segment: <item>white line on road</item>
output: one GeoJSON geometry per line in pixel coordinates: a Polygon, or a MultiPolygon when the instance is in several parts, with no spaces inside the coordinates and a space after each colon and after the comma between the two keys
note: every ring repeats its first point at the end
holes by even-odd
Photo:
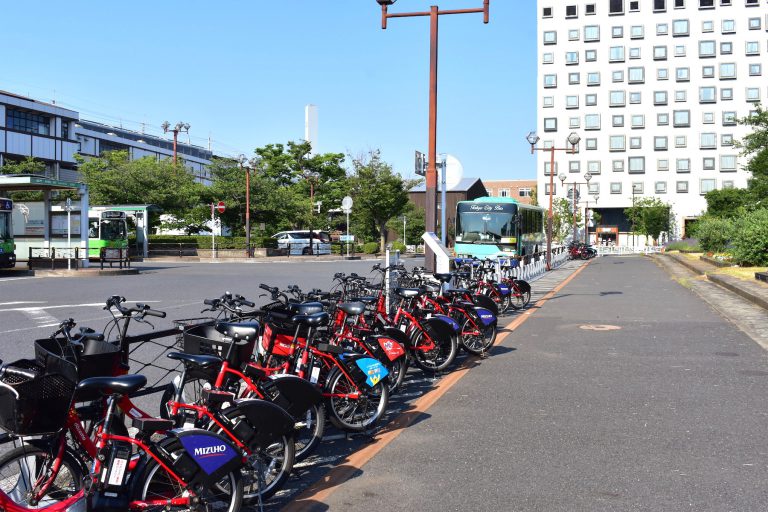
{"type": "Polygon", "coordinates": [[[8,312],[15,311],[28,312],[32,312],[37,310],[54,309],[64,308],[87,307],[103,306],[105,303],[85,303],[83,304],[57,305],[53,306],[23,307],[16,308],[0,309],[0,312],[8,312]]]}
{"type": "Polygon", "coordinates": [[[45,304],[45,301],[15,301],[13,302],[0,302],[0,306],[16,305],[21,304],[45,304]]]}

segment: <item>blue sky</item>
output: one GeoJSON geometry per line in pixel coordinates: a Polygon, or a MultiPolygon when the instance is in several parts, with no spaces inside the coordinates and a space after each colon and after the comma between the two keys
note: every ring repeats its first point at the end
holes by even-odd
{"type": "MultiPolygon", "coordinates": [[[[391,18],[387,31],[380,30],[380,9],[375,0],[245,0],[217,2],[194,0],[88,2],[84,0],[61,1],[3,1],[0,45],[4,50],[0,88],[81,111],[81,117],[133,129],[159,134],[161,122],[189,121],[191,142],[205,146],[210,136],[215,150],[230,154],[252,154],[254,147],[304,138],[304,106],[309,103],[319,106],[319,151],[358,155],[374,148],[404,176],[412,177],[414,149],[427,153],[429,38],[429,18],[391,18]]],[[[493,179],[535,178],[535,163],[524,137],[535,126],[536,92],[536,31],[535,2],[526,0],[491,0],[490,24],[484,26],[481,13],[440,17],[438,108],[438,152],[454,154],[464,165],[464,175],[493,179]]],[[[482,7],[482,0],[399,0],[390,12],[425,11],[435,2],[443,9],[482,7]]]]}

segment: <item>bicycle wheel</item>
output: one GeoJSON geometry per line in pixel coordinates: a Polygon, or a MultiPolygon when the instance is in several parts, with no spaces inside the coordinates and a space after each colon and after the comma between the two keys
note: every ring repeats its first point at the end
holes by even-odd
{"type": "Polygon", "coordinates": [[[388,386],[391,395],[399,389],[403,382],[408,368],[408,357],[404,355],[391,362],[388,368],[390,373],[388,377],[388,386]]]}
{"type": "MultiPolygon", "coordinates": [[[[134,485],[133,500],[168,500],[164,504],[141,509],[153,512],[176,510],[193,510],[193,505],[175,506],[169,505],[171,499],[187,497],[189,493],[161,467],[155,459],[150,458],[139,480],[134,485]]],[[[201,502],[194,510],[204,510],[222,512],[236,512],[240,510],[243,500],[243,485],[240,471],[231,471],[212,486],[201,490],[198,496],[201,502]]],[[[186,453],[178,439],[166,439],[164,446],[174,459],[186,453]]]]}
{"type": "Polygon", "coordinates": [[[326,418],[326,411],[323,403],[319,403],[312,406],[301,418],[295,418],[296,422],[294,434],[295,448],[295,461],[302,461],[312,453],[322,440],[326,418]]]}
{"type": "Polygon", "coordinates": [[[55,457],[48,450],[31,445],[24,445],[8,451],[0,457],[0,490],[17,504],[30,509],[43,508],[64,500],[72,496],[82,488],[84,474],[80,462],[67,451],[64,452],[58,472],[54,477],[51,472],[55,457]],[[52,476],[53,480],[45,494],[38,500],[33,497],[40,491],[35,484],[48,481],[52,476]]]}
{"type": "Polygon", "coordinates": [[[371,428],[384,414],[388,405],[389,393],[389,388],[384,382],[380,382],[372,388],[365,387],[361,389],[359,398],[353,398],[341,396],[356,393],[358,389],[338,368],[334,368],[328,377],[325,391],[331,395],[327,400],[327,408],[330,413],[330,420],[339,429],[354,432],[363,432],[371,428]]]}
{"type": "MultiPolygon", "coordinates": [[[[183,386],[181,402],[189,404],[200,404],[203,400],[203,390],[211,387],[210,383],[207,378],[197,377],[192,378],[186,377],[183,386]]],[[[162,395],[160,403],[160,417],[166,419],[170,418],[170,410],[167,403],[175,398],[176,390],[174,383],[170,383],[166,387],[162,395]]],[[[194,417],[194,412],[190,414],[194,417]]]]}
{"type": "Polygon", "coordinates": [[[495,340],[497,332],[497,328],[495,324],[489,326],[479,327],[476,329],[471,320],[468,317],[463,323],[461,329],[462,335],[460,339],[463,348],[470,353],[477,355],[481,355],[489,349],[493,344],[495,340]]]}
{"type": "Polygon", "coordinates": [[[530,290],[522,291],[517,285],[511,284],[512,291],[511,296],[511,300],[510,304],[513,309],[518,310],[525,308],[530,302],[531,296],[530,290]]]}
{"type": "Polygon", "coordinates": [[[415,364],[424,371],[429,372],[438,372],[443,370],[450,366],[457,356],[458,350],[458,343],[457,336],[446,336],[443,340],[434,339],[435,347],[430,350],[422,350],[419,348],[427,343],[424,339],[425,335],[423,331],[416,331],[412,344],[413,348],[411,355],[415,364]]]}
{"type": "Polygon", "coordinates": [[[494,293],[494,290],[488,289],[484,291],[484,295],[492,300],[496,303],[498,310],[498,315],[503,315],[509,310],[511,302],[511,294],[506,295],[502,295],[498,292],[494,293]]]}

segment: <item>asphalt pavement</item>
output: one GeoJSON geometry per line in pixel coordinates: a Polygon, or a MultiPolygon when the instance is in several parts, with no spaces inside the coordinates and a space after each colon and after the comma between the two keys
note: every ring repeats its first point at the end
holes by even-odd
{"type": "Polygon", "coordinates": [[[624,511],[637,510],[755,511],[767,508],[768,451],[765,442],[768,396],[768,359],[764,350],[685,287],[679,285],[647,257],[605,257],[593,261],[501,343],[502,349],[470,371],[423,415],[321,502],[307,501],[304,510],[363,510],[384,504],[397,510],[444,511],[624,511]]]}

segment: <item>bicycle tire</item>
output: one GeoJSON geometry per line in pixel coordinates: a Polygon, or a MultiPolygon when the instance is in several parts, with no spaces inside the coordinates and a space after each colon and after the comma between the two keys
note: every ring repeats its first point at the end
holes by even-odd
{"type": "MultiPolygon", "coordinates": [[[[497,326],[494,324],[479,329],[479,334],[460,337],[460,341],[463,348],[468,352],[475,355],[483,355],[492,346],[495,341],[497,333],[497,326]]],[[[473,325],[470,319],[466,318],[462,325],[461,332],[473,331],[473,325]]]]}
{"type": "MultiPolygon", "coordinates": [[[[366,388],[360,389],[361,395],[359,399],[328,397],[325,405],[330,414],[330,420],[339,429],[352,432],[364,432],[373,427],[383,416],[387,408],[389,397],[389,388],[384,382],[380,382],[372,388],[366,388]],[[369,403],[376,407],[370,408],[369,403]]],[[[325,391],[331,394],[345,394],[350,393],[358,389],[338,368],[333,368],[328,376],[325,391]]]]}
{"type": "Polygon", "coordinates": [[[34,503],[29,500],[29,484],[42,476],[37,470],[50,470],[49,464],[53,462],[54,456],[50,451],[34,445],[27,444],[15,448],[0,456],[0,490],[16,504],[31,509],[45,508],[71,497],[81,489],[84,479],[83,464],[72,454],[67,450],[63,454],[60,468],[49,491],[40,502],[34,503]],[[34,458],[34,465],[27,461],[30,457],[34,458]],[[18,477],[17,481],[13,481],[14,476],[18,477]]]}
{"type": "Polygon", "coordinates": [[[456,357],[458,352],[458,336],[451,336],[441,340],[434,340],[435,348],[427,352],[419,349],[419,345],[424,336],[424,332],[419,330],[415,332],[412,342],[413,348],[410,353],[415,365],[425,372],[435,373],[444,370],[452,364],[456,357]]]}

